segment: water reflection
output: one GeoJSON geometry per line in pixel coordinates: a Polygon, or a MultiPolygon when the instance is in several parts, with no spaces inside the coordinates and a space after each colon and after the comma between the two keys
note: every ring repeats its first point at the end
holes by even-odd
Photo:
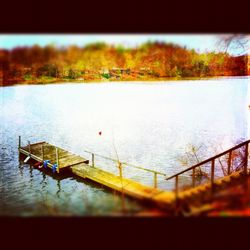
{"type": "Polygon", "coordinates": [[[31,165],[29,165],[29,169],[30,179],[29,184],[30,182],[30,187],[34,186],[33,185],[33,166],[31,165]]]}
{"type": "Polygon", "coordinates": [[[61,187],[60,180],[57,180],[57,185],[58,189],[56,193],[56,194],[58,197],[59,199],[60,197],[59,193],[61,192],[61,187]]]}
{"type": "Polygon", "coordinates": [[[43,172],[41,172],[42,174],[42,182],[41,180],[40,185],[42,185],[41,189],[44,190],[47,184],[46,177],[47,179],[47,175],[43,172]]]}
{"type": "Polygon", "coordinates": [[[20,159],[19,160],[19,164],[18,165],[20,176],[23,177],[23,168],[24,168],[22,163],[20,159]]]}

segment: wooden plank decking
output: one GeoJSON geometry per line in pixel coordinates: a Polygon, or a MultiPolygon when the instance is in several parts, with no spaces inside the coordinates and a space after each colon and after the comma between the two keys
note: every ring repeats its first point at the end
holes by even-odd
{"type": "Polygon", "coordinates": [[[65,168],[81,163],[88,163],[88,160],[82,157],[69,152],[65,150],[45,142],[41,142],[39,143],[31,144],[30,146],[28,145],[24,147],[20,147],[19,150],[22,154],[29,156],[33,159],[39,162],[43,162],[45,160],[49,160],[50,162],[48,165],[51,169],[53,165],[58,163],[58,172],[61,171],[59,170],[65,168]],[[56,149],[57,149],[58,155],[58,162],[57,161],[56,149]]]}
{"type": "Polygon", "coordinates": [[[175,199],[174,192],[170,191],[165,191],[152,187],[144,185],[129,179],[119,177],[113,174],[100,169],[96,167],[93,167],[83,163],[71,167],[73,173],[83,178],[86,178],[118,191],[138,199],[143,200],[147,200],[156,203],[161,206],[170,205],[175,199]]]}

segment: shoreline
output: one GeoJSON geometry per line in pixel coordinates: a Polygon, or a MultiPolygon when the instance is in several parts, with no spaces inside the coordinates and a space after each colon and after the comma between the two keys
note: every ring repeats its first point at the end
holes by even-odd
{"type": "Polygon", "coordinates": [[[120,82],[123,83],[125,82],[130,83],[148,82],[152,83],[155,82],[159,82],[184,81],[189,81],[210,80],[222,79],[233,78],[249,78],[250,76],[250,75],[243,75],[245,76],[239,75],[241,76],[220,76],[198,77],[184,77],[180,78],[178,77],[154,78],[142,79],[144,78],[138,79],[109,79],[111,80],[103,79],[79,80],[75,79],[56,79],[44,81],[43,82],[39,80],[21,81],[17,83],[12,83],[6,84],[0,83],[0,87],[20,86],[21,85],[27,86],[28,85],[39,85],[60,84],[64,84],[73,83],[86,84],[99,83],[97,84],[108,83],[120,82]]]}

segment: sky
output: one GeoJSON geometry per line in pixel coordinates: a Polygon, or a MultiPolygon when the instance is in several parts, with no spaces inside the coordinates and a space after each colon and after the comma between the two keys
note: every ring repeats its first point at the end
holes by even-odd
{"type": "MultiPolygon", "coordinates": [[[[170,42],[185,46],[190,49],[194,49],[198,52],[219,51],[218,43],[218,39],[219,35],[207,34],[151,34],[153,35],[147,34],[81,34],[52,34],[54,35],[46,34],[4,34],[0,34],[0,48],[9,49],[19,46],[31,46],[36,44],[42,46],[53,44],[58,47],[72,45],[84,46],[84,45],[95,42],[104,42],[108,44],[118,45],[122,45],[126,47],[135,47],[145,42],[150,41],[159,41],[170,42]]],[[[239,53],[236,51],[227,51],[233,55],[239,53]]]]}

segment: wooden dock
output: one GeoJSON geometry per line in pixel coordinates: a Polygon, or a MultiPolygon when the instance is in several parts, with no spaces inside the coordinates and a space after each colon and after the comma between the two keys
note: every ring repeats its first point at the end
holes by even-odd
{"type": "Polygon", "coordinates": [[[94,156],[93,152],[91,155],[90,160],[45,142],[41,142],[30,144],[30,142],[25,146],[21,146],[21,139],[19,136],[19,154],[25,158],[24,162],[34,161],[38,168],[49,168],[56,175],[67,169],[77,176],[97,183],[142,201],[146,201],[154,204],[161,208],[174,211],[177,203],[181,201],[183,203],[204,198],[204,197],[213,195],[215,191],[224,188],[232,183],[234,179],[242,180],[249,175],[248,162],[249,153],[248,148],[249,140],[234,147],[220,154],[206,160],[174,175],[166,178],[166,182],[170,179],[175,179],[175,189],[167,191],[159,189],[157,186],[157,176],[162,175],[166,176],[166,174],[141,167],[130,165],[132,166],[148,172],[152,172],[154,179],[154,186],[147,186],[133,180],[129,179],[123,177],[123,163],[117,161],[117,167],[119,171],[118,175],[103,170],[95,165],[94,156]],[[197,184],[195,178],[195,169],[196,169],[207,163],[211,163],[211,171],[209,180],[202,184],[197,184]],[[215,172],[217,166],[216,162],[220,157],[228,155],[227,164],[227,174],[219,178],[215,178],[215,172]],[[192,183],[186,190],[179,186],[179,176],[189,171],[193,173],[191,176],[192,183]],[[240,168],[233,169],[233,158],[237,158],[234,154],[235,151],[243,148],[244,153],[240,168]]]}
{"type": "Polygon", "coordinates": [[[19,147],[19,152],[36,161],[42,163],[45,161],[50,161],[48,162],[47,163],[47,167],[52,169],[55,165],[55,169],[58,174],[62,169],[66,168],[82,163],[87,163],[87,165],[89,161],[80,156],[74,154],[50,144],[45,142],[37,142],[39,143],[30,144],[30,142],[27,146],[23,147],[19,147]]]}
{"type": "MultiPolygon", "coordinates": [[[[22,148],[20,144],[19,151],[20,155],[26,156],[26,159],[31,159],[44,168],[44,161],[49,161],[46,167],[52,169],[56,164],[56,174],[60,174],[63,169],[67,169],[77,176],[86,179],[90,180],[114,190],[118,191],[134,198],[154,203],[162,207],[165,207],[171,205],[175,199],[175,194],[171,191],[164,191],[157,188],[144,185],[132,180],[124,178],[121,170],[119,176],[109,172],[103,170],[94,165],[92,160],[92,164],[89,164],[90,161],[82,157],[50,144],[46,142],[39,142],[33,144],[27,143],[29,144],[23,147],[22,148]]],[[[118,168],[121,168],[121,164],[118,164],[118,168]]]]}

